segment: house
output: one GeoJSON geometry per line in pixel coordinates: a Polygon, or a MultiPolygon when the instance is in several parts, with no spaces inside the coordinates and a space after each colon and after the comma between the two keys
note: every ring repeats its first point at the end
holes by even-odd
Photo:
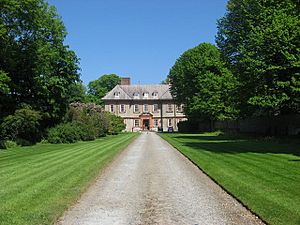
{"type": "Polygon", "coordinates": [[[106,96],[102,98],[105,104],[105,110],[115,114],[123,118],[126,125],[126,131],[130,131],[151,130],[156,131],[161,130],[166,131],[171,130],[178,131],[177,123],[187,119],[183,112],[183,105],[176,105],[169,90],[169,85],[162,84],[158,85],[130,85],[130,78],[121,78],[121,84],[114,87],[106,96]]]}

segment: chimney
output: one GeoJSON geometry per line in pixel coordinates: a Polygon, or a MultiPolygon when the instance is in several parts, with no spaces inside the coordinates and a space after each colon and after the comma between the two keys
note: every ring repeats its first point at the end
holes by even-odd
{"type": "Polygon", "coordinates": [[[121,85],[130,85],[130,77],[122,77],[121,80],[121,85]]]}

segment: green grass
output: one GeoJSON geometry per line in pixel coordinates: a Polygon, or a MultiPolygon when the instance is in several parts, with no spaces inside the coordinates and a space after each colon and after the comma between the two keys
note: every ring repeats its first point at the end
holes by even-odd
{"type": "Polygon", "coordinates": [[[244,139],[222,136],[218,136],[214,133],[200,134],[195,134],[165,133],[160,135],[169,142],[196,164],[225,189],[271,225],[300,225],[300,144],[299,140],[266,140],[244,139]]]}
{"type": "Polygon", "coordinates": [[[18,225],[51,224],[72,204],[78,199],[80,195],[95,178],[99,172],[114,156],[128,145],[137,135],[132,133],[125,133],[119,135],[106,137],[90,142],[81,142],[73,144],[60,144],[56,145],[48,144],[39,144],[35,146],[18,148],[0,151],[0,225],[18,225]]]}

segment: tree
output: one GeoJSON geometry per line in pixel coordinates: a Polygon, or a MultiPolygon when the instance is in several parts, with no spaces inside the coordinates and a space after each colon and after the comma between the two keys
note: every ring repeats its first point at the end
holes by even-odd
{"type": "Polygon", "coordinates": [[[69,103],[78,102],[79,102],[83,103],[87,101],[87,96],[86,92],[87,92],[86,88],[82,82],[77,82],[73,84],[72,83],[69,89],[69,103]]]}
{"type": "Polygon", "coordinates": [[[0,105],[0,119],[14,112],[22,103],[26,103],[42,113],[43,117],[43,124],[48,125],[55,123],[61,119],[65,113],[69,102],[69,89],[72,84],[79,81],[78,66],[78,59],[73,51],[69,50],[68,46],[64,45],[63,42],[66,35],[66,31],[64,26],[54,7],[50,6],[43,0],[0,0],[0,65],[1,75],[6,74],[10,81],[5,83],[8,85],[9,93],[0,93],[1,102],[0,105]]]}
{"type": "Polygon", "coordinates": [[[224,120],[234,118],[237,113],[234,102],[235,102],[235,90],[237,83],[235,78],[222,60],[220,52],[213,44],[203,43],[198,46],[187,51],[179,58],[171,69],[168,76],[171,84],[171,92],[177,102],[185,104],[185,112],[189,118],[194,119],[224,120]]]}
{"type": "Polygon", "coordinates": [[[89,101],[94,102],[98,104],[103,104],[103,102],[101,99],[111,90],[118,84],[120,84],[121,80],[121,79],[118,75],[114,74],[105,74],[107,75],[103,75],[99,78],[97,80],[91,81],[88,85],[89,101]]]}
{"type": "Polygon", "coordinates": [[[300,12],[299,1],[295,0],[285,0],[281,1],[273,0],[229,0],[226,15],[218,21],[218,34],[216,40],[219,48],[231,64],[234,72],[237,76],[240,82],[240,99],[242,103],[244,114],[256,112],[272,115],[296,112],[300,113],[300,12]]]}

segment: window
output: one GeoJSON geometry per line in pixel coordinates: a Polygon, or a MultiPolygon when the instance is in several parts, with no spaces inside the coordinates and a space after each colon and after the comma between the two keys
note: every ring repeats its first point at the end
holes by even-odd
{"type": "Polygon", "coordinates": [[[152,95],[153,98],[158,98],[158,92],[153,92],[152,95]]]}
{"type": "Polygon", "coordinates": [[[125,107],[124,103],[123,105],[122,103],[120,106],[120,113],[125,113],[126,112],[125,107]]]}
{"type": "Polygon", "coordinates": [[[149,95],[149,94],[150,93],[147,92],[143,93],[143,98],[144,98],[148,99],[149,95]]]}
{"type": "Polygon", "coordinates": [[[134,94],[133,92],[133,97],[134,99],[138,99],[139,97],[139,93],[135,92],[134,94]]]}
{"type": "Polygon", "coordinates": [[[158,119],[154,119],[154,126],[157,127],[158,127],[158,119]]]}
{"type": "Polygon", "coordinates": [[[172,119],[168,119],[168,126],[171,127],[172,125],[172,119]]]}
{"type": "Polygon", "coordinates": [[[148,112],[149,110],[148,104],[144,104],[144,112],[148,112]]]}
{"type": "Polygon", "coordinates": [[[137,104],[135,104],[133,110],[136,114],[137,113],[139,112],[139,105],[137,104]]]}
{"type": "Polygon", "coordinates": [[[110,112],[114,112],[114,105],[110,105],[110,112]]]}
{"type": "Polygon", "coordinates": [[[172,104],[168,104],[167,107],[167,112],[173,112],[173,105],[172,104]]]}
{"type": "Polygon", "coordinates": [[[115,98],[119,98],[120,96],[120,92],[115,92],[114,95],[115,98]]]}
{"type": "Polygon", "coordinates": [[[153,112],[158,112],[158,104],[154,104],[153,107],[153,112]]]}
{"type": "Polygon", "coordinates": [[[135,127],[139,127],[139,120],[134,120],[134,125],[135,127]]]}
{"type": "Polygon", "coordinates": [[[177,105],[176,107],[176,111],[179,112],[183,112],[183,105],[177,105]]]}

